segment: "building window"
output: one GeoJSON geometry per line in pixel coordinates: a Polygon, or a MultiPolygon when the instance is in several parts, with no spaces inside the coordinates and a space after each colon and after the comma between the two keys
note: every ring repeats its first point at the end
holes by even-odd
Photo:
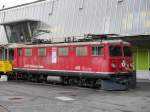
{"type": "Polygon", "coordinates": [[[68,47],[64,47],[62,48],[58,48],[58,56],[68,56],[68,47]]]}
{"type": "Polygon", "coordinates": [[[22,56],[22,48],[19,48],[18,51],[18,56],[22,56]]]}
{"type": "Polygon", "coordinates": [[[76,47],[76,56],[87,56],[88,54],[88,52],[87,47],[76,47]]]}
{"type": "Polygon", "coordinates": [[[38,48],[38,56],[46,56],[46,48],[38,48]]]}
{"type": "Polygon", "coordinates": [[[33,37],[33,35],[37,29],[39,23],[38,21],[30,20],[25,20],[21,21],[17,21],[13,23],[7,23],[3,24],[4,26],[4,27],[8,41],[8,42],[13,43],[15,43],[22,42],[20,43],[25,42],[30,42],[32,37],[33,37]]]}
{"type": "Polygon", "coordinates": [[[28,49],[25,49],[25,56],[29,56],[28,57],[32,56],[32,50],[30,48],[26,48],[28,49]]]}
{"type": "Polygon", "coordinates": [[[92,56],[99,56],[103,55],[103,47],[101,46],[95,46],[93,47],[92,48],[92,56]]]}

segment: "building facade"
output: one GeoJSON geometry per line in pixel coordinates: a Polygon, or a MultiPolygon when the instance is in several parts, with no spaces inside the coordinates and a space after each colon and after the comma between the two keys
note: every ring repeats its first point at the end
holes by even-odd
{"type": "MultiPolygon", "coordinates": [[[[35,2],[31,3],[4,9],[0,9],[0,43],[10,43],[27,42],[31,40],[31,38],[39,38],[52,41],[63,41],[67,37],[71,37],[76,36],[74,37],[80,38],[86,34],[113,34],[130,35],[137,34],[135,35],[141,34],[148,35],[150,32],[150,0],[46,0],[42,0],[35,2]]],[[[150,64],[150,55],[149,46],[145,47],[141,46],[135,46],[135,50],[134,50],[136,66],[140,78],[150,78],[149,72],[150,64]]]]}

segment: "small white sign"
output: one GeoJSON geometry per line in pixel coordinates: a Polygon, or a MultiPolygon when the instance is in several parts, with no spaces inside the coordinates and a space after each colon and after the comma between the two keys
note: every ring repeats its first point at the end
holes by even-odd
{"type": "Polygon", "coordinates": [[[8,81],[8,79],[7,75],[1,75],[0,81],[8,81]]]}
{"type": "Polygon", "coordinates": [[[57,49],[56,48],[52,48],[52,63],[57,63],[57,49]]]}
{"type": "Polygon", "coordinates": [[[57,97],[55,98],[63,101],[72,101],[76,99],[74,99],[69,97],[61,96],[59,97],[57,97]]]}

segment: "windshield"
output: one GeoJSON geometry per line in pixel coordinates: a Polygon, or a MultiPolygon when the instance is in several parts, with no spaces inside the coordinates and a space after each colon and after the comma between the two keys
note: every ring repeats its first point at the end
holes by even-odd
{"type": "Polygon", "coordinates": [[[130,48],[131,47],[125,46],[123,47],[124,55],[125,56],[132,56],[132,52],[130,48]]]}
{"type": "Polygon", "coordinates": [[[109,49],[110,56],[114,57],[118,56],[122,56],[122,53],[121,46],[110,46],[109,49]]]}

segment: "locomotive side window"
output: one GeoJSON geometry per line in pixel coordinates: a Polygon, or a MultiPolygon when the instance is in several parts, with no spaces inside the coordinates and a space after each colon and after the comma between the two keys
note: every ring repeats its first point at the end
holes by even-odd
{"type": "Polygon", "coordinates": [[[46,48],[38,48],[38,56],[46,56],[46,48]]]}
{"type": "Polygon", "coordinates": [[[22,56],[22,49],[20,47],[18,50],[18,56],[22,56]]]}
{"type": "Polygon", "coordinates": [[[28,49],[25,49],[25,56],[29,57],[32,56],[32,50],[30,48],[26,48],[28,49]]]}
{"type": "Polygon", "coordinates": [[[58,56],[68,56],[68,47],[61,47],[63,48],[58,48],[58,56]]]}
{"type": "Polygon", "coordinates": [[[125,46],[124,48],[123,46],[124,56],[130,56],[128,57],[132,56],[132,52],[130,48],[127,46],[125,46]]]}
{"type": "Polygon", "coordinates": [[[88,55],[88,51],[87,47],[76,47],[76,56],[87,56],[88,55]]]}
{"type": "Polygon", "coordinates": [[[92,48],[92,56],[99,56],[103,55],[103,47],[101,46],[95,46],[93,47],[92,48]]]}
{"type": "Polygon", "coordinates": [[[114,57],[117,56],[122,56],[122,51],[121,46],[110,46],[109,48],[110,56],[114,57]]]}

